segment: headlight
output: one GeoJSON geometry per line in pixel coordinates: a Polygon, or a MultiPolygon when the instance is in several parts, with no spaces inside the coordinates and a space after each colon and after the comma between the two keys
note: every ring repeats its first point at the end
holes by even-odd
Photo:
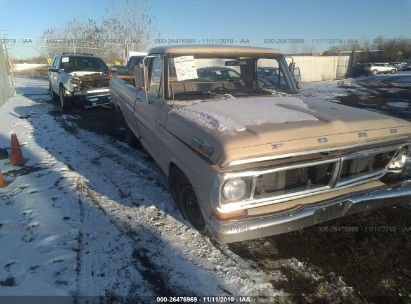
{"type": "Polygon", "coordinates": [[[409,153],[408,147],[406,145],[404,148],[403,146],[393,158],[390,162],[388,166],[388,170],[397,171],[401,171],[406,163],[409,153]]]}
{"type": "Polygon", "coordinates": [[[245,180],[241,178],[231,178],[233,179],[228,179],[224,184],[222,188],[222,192],[223,198],[227,201],[237,201],[243,199],[246,195],[248,191],[248,187],[247,184],[245,180]]]}

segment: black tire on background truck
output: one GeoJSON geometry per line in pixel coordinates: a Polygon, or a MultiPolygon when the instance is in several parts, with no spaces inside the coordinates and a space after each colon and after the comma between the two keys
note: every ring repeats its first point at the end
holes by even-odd
{"type": "Polygon", "coordinates": [[[51,85],[51,83],[49,83],[49,93],[53,102],[57,102],[59,100],[59,96],[56,94],[55,93],[52,88],[51,85]]]}
{"type": "Polygon", "coordinates": [[[174,167],[170,169],[169,176],[169,189],[177,205],[185,219],[186,219],[201,233],[206,233],[206,223],[204,218],[195,193],[193,188],[191,184],[187,178],[179,169],[174,167]]]}
{"type": "Polygon", "coordinates": [[[65,96],[65,91],[64,87],[60,86],[59,93],[60,106],[63,111],[66,110],[68,110],[72,108],[72,100],[68,97],[65,96]]]}
{"type": "Polygon", "coordinates": [[[139,139],[137,138],[129,127],[124,118],[124,140],[129,146],[137,149],[141,149],[143,148],[139,139]]]}

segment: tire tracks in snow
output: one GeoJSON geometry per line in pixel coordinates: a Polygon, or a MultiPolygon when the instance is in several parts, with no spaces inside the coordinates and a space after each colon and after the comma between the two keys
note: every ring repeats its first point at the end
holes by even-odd
{"type": "MultiPolygon", "coordinates": [[[[72,135],[92,152],[81,152],[76,157],[81,158],[88,153],[92,155],[91,159],[97,158],[101,165],[92,165],[81,162],[80,167],[85,165],[84,171],[93,171],[103,179],[110,182],[116,190],[121,202],[121,193],[129,193],[129,187],[123,183],[128,178],[133,179],[137,185],[141,183],[152,192],[152,202],[145,202],[143,206],[131,208],[129,203],[121,204],[97,193],[105,193],[97,184],[84,182],[81,187],[88,187],[87,193],[93,193],[93,201],[104,209],[106,213],[113,217],[119,228],[132,238],[137,247],[134,256],[139,262],[140,272],[151,278],[159,279],[163,289],[186,291],[188,295],[201,290],[204,294],[252,294],[278,296],[284,294],[274,289],[270,283],[264,278],[266,274],[250,266],[249,262],[245,261],[240,258],[233,258],[234,254],[215,246],[205,237],[176,219],[181,219],[181,215],[175,214],[169,215],[163,211],[161,205],[175,205],[168,192],[163,193],[166,189],[164,181],[154,163],[148,164],[140,159],[143,157],[131,149],[102,136],[97,136],[93,133],[77,129],[74,123],[68,122],[72,135]],[[114,167],[121,170],[123,179],[113,176],[113,171],[107,172],[107,168],[114,167]],[[203,286],[199,289],[205,276],[210,284],[207,289],[203,286]],[[147,268],[155,266],[157,273],[147,272],[147,268]]],[[[68,117],[64,117],[55,119],[64,126],[68,117]]],[[[76,164],[69,164],[77,171],[76,164]]]]}

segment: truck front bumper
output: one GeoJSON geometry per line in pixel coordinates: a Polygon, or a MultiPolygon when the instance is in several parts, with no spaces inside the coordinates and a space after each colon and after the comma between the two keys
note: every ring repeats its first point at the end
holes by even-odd
{"type": "Polygon", "coordinates": [[[103,88],[101,89],[90,90],[88,91],[76,92],[72,95],[76,98],[80,105],[85,107],[86,108],[92,108],[102,106],[110,106],[111,104],[111,96],[108,88],[103,88]]]}
{"type": "Polygon", "coordinates": [[[228,243],[265,237],[267,236],[285,233],[321,223],[348,215],[394,205],[395,204],[411,204],[411,180],[401,182],[384,186],[379,188],[357,193],[310,205],[302,205],[297,208],[285,212],[234,220],[219,220],[213,217],[209,218],[207,222],[210,232],[214,234],[221,242],[228,243]]]}

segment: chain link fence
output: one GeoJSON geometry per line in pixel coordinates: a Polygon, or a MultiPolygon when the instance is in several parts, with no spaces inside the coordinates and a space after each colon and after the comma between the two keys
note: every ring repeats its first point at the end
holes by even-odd
{"type": "Polygon", "coordinates": [[[14,91],[11,84],[11,79],[9,62],[5,48],[0,43],[0,106],[4,104],[11,95],[12,97],[14,91]]]}

